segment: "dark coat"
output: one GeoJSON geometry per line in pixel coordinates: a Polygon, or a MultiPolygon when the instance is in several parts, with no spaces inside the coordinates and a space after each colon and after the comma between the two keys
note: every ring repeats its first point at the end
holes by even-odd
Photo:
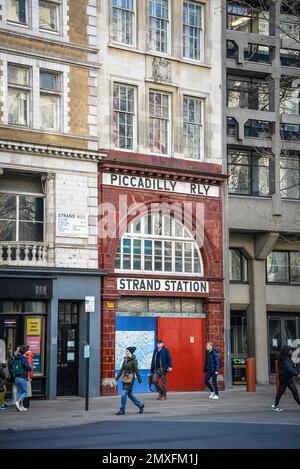
{"type": "MultiPolygon", "coordinates": [[[[161,367],[166,374],[168,367],[172,368],[172,361],[170,353],[168,349],[164,347],[162,347],[160,357],[160,361],[161,367]]],[[[151,365],[151,370],[152,374],[155,371],[156,367],[156,356],[158,352],[158,349],[155,349],[153,353],[151,365]]]]}
{"type": "Polygon", "coordinates": [[[220,368],[221,368],[221,364],[218,352],[216,348],[213,348],[211,352],[208,352],[206,349],[205,363],[203,372],[211,371],[213,373],[218,372],[219,372],[220,368]],[[211,359],[212,357],[211,363],[212,367],[212,371],[208,367],[208,355],[209,353],[212,354],[211,359]]]}
{"type": "Polygon", "coordinates": [[[118,380],[122,374],[123,372],[127,374],[132,374],[133,372],[133,379],[131,383],[122,383],[123,385],[123,390],[126,390],[131,391],[133,387],[135,378],[135,374],[136,375],[139,383],[141,384],[142,382],[138,367],[138,363],[134,354],[130,357],[125,357],[121,368],[116,378],[116,380],[118,380]]]}
{"type": "Polygon", "coordinates": [[[287,357],[286,358],[281,360],[279,366],[279,375],[285,378],[292,380],[294,376],[296,376],[299,374],[298,373],[291,359],[292,358],[287,357]]]}

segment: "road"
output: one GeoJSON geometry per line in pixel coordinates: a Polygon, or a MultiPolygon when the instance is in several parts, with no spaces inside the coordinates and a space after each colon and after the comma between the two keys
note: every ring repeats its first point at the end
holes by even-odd
{"type": "Polygon", "coordinates": [[[178,421],[143,421],[139,422],[121,421],[118,417],[118,421],[105,421],[83,425],[44,430],[30,431],[28,427],[27,431],[0,431],[0,448],[12,449],[16,448],[23,449],[108,449],[165,449],[212,449],[234,449],[241,448],[250,449],[300,448],[300,425],[253,423],[241,423],[178,421]]]}

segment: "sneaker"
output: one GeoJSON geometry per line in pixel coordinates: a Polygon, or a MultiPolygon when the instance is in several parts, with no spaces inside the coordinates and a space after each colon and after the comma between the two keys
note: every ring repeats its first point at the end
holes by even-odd
{"type": "Polygon", "coordinates": [[[27,411],[27,407],[26,409],[22,404],[21,409],[21,411],[27,411]]]}
{"type": "Polygon", "coordinates": [[[125,415],[125,411],[121,409],[114,415],[125,415]]]}
{"type": "Polygon", "coordinates": [[[6,408],[6,406],[4,404],[0,406],[0,410],[5,410],[6,408]]]}
{"type": "Polygon", "coordinates": [[[217,400],[220,398],[218,395],[214,395],[213,397],[212,395],[212,399],[217,400]]]}
{"type": "Polygon", "coordinates": [[[209,396],[209,400],[210,399],[214,398],[212,397],[215,396],[215,393],[213,392],[211,392],[209,396]]]}
{"type": "Polygon", "coordinates": [[[19,401],[16,401],[15,403],[17,410],[21,412],[22,410],[21,406],[19,401]]]}
{"type": "Polygon", "coordinates": [[[139,414],[142,414],[144,410],[145,405],[143,404],[142,404],[139,411],[139,414]]]}
{"type": "Polygon", "coordinates": [[[284,410],[282,409],[278,406],[272,405],[272,410],[277,411],[275,412],[280,412],[284,410]]]}

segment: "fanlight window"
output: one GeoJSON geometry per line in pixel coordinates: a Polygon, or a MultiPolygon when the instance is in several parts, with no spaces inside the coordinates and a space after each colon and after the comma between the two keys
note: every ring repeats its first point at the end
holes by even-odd
{"type": "Polygon", "coordinates": [[[132,271],[148,273],[173,274],[193,274],[199,276],[203,276],[203,264],[201,254],[194,238],[184,225],[174,218],[160,213],[146,215],[136,219],[131,222],[118,247],[115,260],[115,267],[116,271],[132,271]]]}

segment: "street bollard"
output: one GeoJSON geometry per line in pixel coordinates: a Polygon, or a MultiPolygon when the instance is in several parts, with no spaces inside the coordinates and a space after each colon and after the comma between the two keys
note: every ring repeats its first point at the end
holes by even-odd
{"type": "Polygon", "coordinates": [[[250,357],[246,359],[246,372],[247,388],[247,392],[255,392],[256,390],[256,385],[255,366],[255,359],[254,357],[250,357]]]}

